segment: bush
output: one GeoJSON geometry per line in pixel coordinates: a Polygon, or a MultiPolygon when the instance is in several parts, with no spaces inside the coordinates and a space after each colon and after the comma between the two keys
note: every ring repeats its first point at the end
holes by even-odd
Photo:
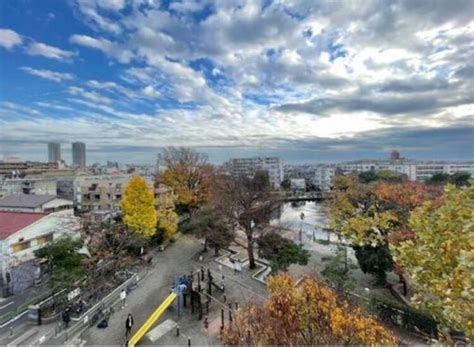
{"type": "Polygon", "coordinates": [[[437,339],[438,335],[437,322],[427,314],[416,310],[409,306],[403,305],[398,305],[379,299],[372,298],[370,302],[370,308],[375,311],[382,320],[388,321],[396,325],[398,325],[412,332],[416,332],[420,331],[428,335],[437,339]]]}

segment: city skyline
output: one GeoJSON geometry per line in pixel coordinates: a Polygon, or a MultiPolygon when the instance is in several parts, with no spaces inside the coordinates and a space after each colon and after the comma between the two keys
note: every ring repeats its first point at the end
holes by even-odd
{"type": "MultiPolygon", "coordinates": [[[[55,1],[1,1],[0,60],[3,82],[0,86],[0,156],[12,155],[31,160],[44,160],[44,145],[52,141],[67,143],[76,138],[86,143],[89,163],[111,160],[153,164],[160,149],[168,145],[189,146],[209,154],[211,161],[220,162],[232,157],[278,156],[288,163],[324,162],[368,158],[385,158],[392,149],[399,149],[406,157],[423,160],[470,160],[474,159],[473,134],[473,49],[474,23],[471,17],[473,1],[388,2],[384,1],[353,2],[339,7],[336,2],[324,2],[314,6],[313,2],[243,1],[236,3],[213,1],[94,0],[61,2],[55,1]]],[[[63,149],[63,158],[71,162],[70,148],[63,149]]]]}

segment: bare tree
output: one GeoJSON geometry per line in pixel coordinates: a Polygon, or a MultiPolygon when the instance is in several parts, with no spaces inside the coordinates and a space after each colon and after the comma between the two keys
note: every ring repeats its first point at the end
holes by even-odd
{"type": "Polygon", "coordinates": [[[219,184],[220,190],[218,195],[219,206],[222,211],[234,225],[242,228],[245,233],[247,241],[247,247],[249,262],[249,267],[252,269],[256,267],[254,252],[254,245],[256,237],[266,224],[268,226],[272,205],[272,197],[269,190],[268,175],[266,172],[257,172],[253,178],[243,177],[231,178],[233,177],[222,177],[219,184]]]}

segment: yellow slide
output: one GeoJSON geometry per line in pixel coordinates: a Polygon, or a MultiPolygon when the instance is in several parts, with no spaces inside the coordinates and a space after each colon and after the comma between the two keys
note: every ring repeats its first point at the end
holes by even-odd
{"type": "Polygon", "coordinates": [[[151,327],[171,304],[176,298],[176,293],[172,292],[160,305],[151,315],[129,341],[128,346],[131,347],[135,347],[137,343],[141,340],[151,327]]]}

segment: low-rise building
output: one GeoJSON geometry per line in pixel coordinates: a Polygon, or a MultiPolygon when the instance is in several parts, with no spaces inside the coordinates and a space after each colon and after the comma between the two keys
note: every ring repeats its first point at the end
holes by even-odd
{"type": "Polygon", "coordinates": [[[306,189],[306,180],[303,178],[294,178],[290,179],[290,189],[295,192],[304,192],[306,189]]]}
{"type": "Polygon", "coordinates": [[[0,199],[0,211],[34,212],[49,213],[65,210],[73,208],[73,202],[69,200],[61,199],[54,195],[44,195],[22,194],[13,194],[0,199]]]}
{"type": "MultiPolygon", "coordinates": [[[[83,176],[78,176],[73,180],[74,203],[81,212],[100,211],[106,211],[115,212],[120,210],[120,201],[121,201],[124,189],[128,182],[134,175],[85,175],[83,176]]],[[[149,184],[150,188],[154,186],[152,180],[145,178],[149,184]]]]}
{"type": "Polygon", "coordinates": [[[57,181],[55,178],[35,177],[28,177],[24,178],[6,178],[0,179],[0,199],[8,195],[17,194],[39,194],[56,195],[57,191],[57,181]]]}
{"type": "Polygon", "coordinates": [[[33,285],[38,274],[39,269],[36,263],[32,262],[34,259],[34,251],[42,247],[51,241],[65,234],[78,235],[80,230],[80,222],[79,218],[74,216],[72,210],[67,210],[48,214],[44,213],[24,212],[0,211],[0,268],[1,272],[0,281],[0,285],[2,292],[17,293],[33,285]]]}

